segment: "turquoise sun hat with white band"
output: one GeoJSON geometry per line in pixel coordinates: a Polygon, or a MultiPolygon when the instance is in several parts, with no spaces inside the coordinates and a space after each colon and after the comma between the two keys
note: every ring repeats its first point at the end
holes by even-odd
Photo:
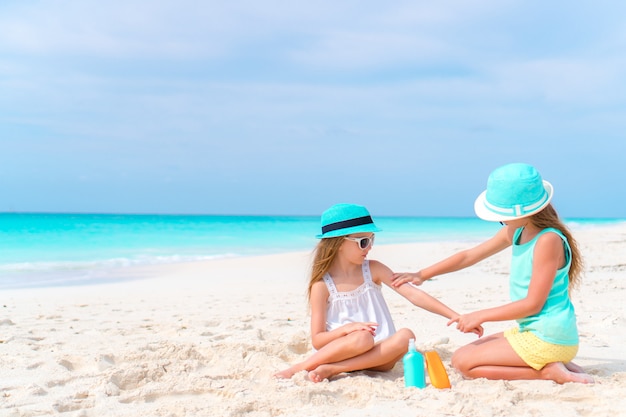
{"type": "Polygon", "coordinates": [[[377,232],[382,231],[376,227],[370,214],[365,207],[359,205],[340,203],[332,206],[324,212],[321,217],[321,231],[323,232],[315,237],[322,239],[343,236],[358,233],[377,232]]]}
{"type": "Polygon", "coordinates": [[[474,207],[477,216],[487,221],[503,221],[519,219],[533,215],[544,209],[551,201],[553,194],[553,186],[547,181],[543,180],[540,174],[533,166],[522,163],[513,163],[495,169],[488,178],[487,189],[479,195],[475,202],[474,207]]]}

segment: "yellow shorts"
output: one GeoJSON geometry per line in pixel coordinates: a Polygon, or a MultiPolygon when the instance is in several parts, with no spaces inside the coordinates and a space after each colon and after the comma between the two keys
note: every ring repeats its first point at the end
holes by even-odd
{"type": "Polygon", "coordinates": [[[535,370],[541,370],[547,363],[558,362],[568,363],[575,357],[578,351],[578,345],[567,346],[554,344],[543,341],[529,331],[519,333],[519,328],[513,328],[505,331],[504,336],[512,347],[515,352],[520,356],[522,360],[535,370]]]}

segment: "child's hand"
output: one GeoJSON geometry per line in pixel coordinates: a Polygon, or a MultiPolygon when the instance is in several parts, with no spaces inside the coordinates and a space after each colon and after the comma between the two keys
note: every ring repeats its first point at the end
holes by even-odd
{"type": "Polygon", "coordinates": [[[376,330],[378,323],[372,322],[355,322],[344,325],[344,329],[347,334],[358,331],[367,331],[373,336],[375,336],[376,330]]]}
{"type": "Polygon", "coordinates": [[[420,285],[426,280],[421,277],[421,272],[414,273],[404,272],[401,273],[394,273],[392,280],[392,285],[396,288],[406,283],[411,283],[415,285],[420,285]]]}
{"type": "Polygon", "coordinates": [[[477,335],[479,338],[482,337],[483,333],[484,333],[484,329],[483,329],[482,325],[481,325],[469,331],[477,335]]]}
{"type": "Polygon", "coordinates": [[[456,328],[460,331],[464,333],[474,333],[480,337],[483,335],[484,330],[482,326],[482,320],[477,312],[463,315],[456,316],[451,318],[448,323],[448,326],[454,323],[458,323],[457,324],[456,328]]]}

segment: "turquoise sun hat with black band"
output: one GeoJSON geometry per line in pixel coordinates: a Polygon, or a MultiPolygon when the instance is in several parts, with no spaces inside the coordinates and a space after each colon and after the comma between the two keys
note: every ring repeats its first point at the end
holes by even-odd
{"type": "Polygon", "coordinates": [[[474,207],[477,216],[487,221],[505,221],[518,219],[531,216],[543,210],[550,202],[553,196],[553,186],[547,181],[543,180],[540,174],[535,167],[522,163],[511,163],[495,169],[489,176],[486,190],[477,197],[474,207]]]}
{"type": "Polygon", "coordinates": [[[363,206],[352,204],[341,203],[332,206],[324,212],[321,217],[321,229],[322,233],[315,236],[320,239],[344,236],[357,233],[377,232],[382,231],[376,227],[370,214],[367,209],[363,206]]]}

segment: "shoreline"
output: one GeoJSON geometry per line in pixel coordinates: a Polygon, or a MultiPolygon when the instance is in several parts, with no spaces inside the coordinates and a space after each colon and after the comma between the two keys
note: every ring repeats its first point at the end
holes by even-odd
{"type": "MultiPolygon", "coordinates": [[[[305,294],[311,251],[143,267],[146,279],[91,285],[3,290],[0,320],[0,390],[3,396],[0,414],[10,416],[37,416],[64,412],[71,416],[170,416],[174,415],[259,416],[372,416],[380,414],[402,416],[499,415],[552,415],[557,408],[561,415],[620,415],[626,405],[626,359],[622,349],[626,342],[626,313],[620,307],[626,292],[623,276],[626,266],[626,225],[600,230],[573,230],[585,258],[587,272],[573,298],[578,317],[581,344],[576,362],[596,379],[596,385],[556,384],[550,381],[511,381],[463,380],[449,365],[453,351],[476,338],[446,327],[447,320],[416,308],[387,288],[382,289],[397,327],[410,327],[416,334],[418,350],[437,350],[451,379],[452,389],[438,390],[430,385],[422,390],[404,389],[401,364],[388,373],[357,372],[313,385],[302,372],[287,380],[275,380],[272,373],[310,354],[309,323],[305,294]]],[[[508,302],[508,253],[502,253],[471,268],[426,282],[421,288],[462,313],[508,302]]],[[[375,246],[369,255],[398,271],[418,269],[470,245],[466,242],[430,242],[426,243],[375,246]]],[[[511,327],[513,322],[486,323],[485,335],[511,327]]]]}
{"type": "MultiPolygon", "coordinates": [[[[283,253],[287,251],[310,251],[318,240],[313,237],[318,222],[307,221],[305,232],[303,223],[294,225],[284,218],[278,231],[273,230],[267,221],[253,225],[252,232],[246,223],[235,224],[227,231],[224,224],[216,225],[217,229],[212,231],[206,223],[194,223],[192,232],[180,229],[178,222],[141,225],[133,223],[105,222],[87,219],[85,229],[75,230],[64,224],[48,224],[44,222],[29,234],[23,235],[21,231],[25,226],[14,226],[14,231],[5,236],[0,247],[0,291],[9,289],[44,286],[71,285],[89,285],[95,281],[122,280],[127,276],[132,278],[136,267],[157,267],[170,265],[211,261],[215,259],[255,257],[283,253]],[[57,230],[59,234],[51,235],[48,229],[57,230]],[[85,241],[81,233],[91,237],[85,241]],[[135,237],[129,242],[129,234],[135,237]]],[[[426,219],[417,217],[404,219],[392,218],[377,237],[377,245],[405,245],[419,242],[433,244],[455,240],[460,242],[469,243],[489,237],[499,226],[476,219],[454,219],[440,218],[426,219]]],[[[609,230],[613,227],[626,227],[626,221],[611,219],[594,223],[571,221],[570,226],[575,233],[589,229],[609,230]]]]}

